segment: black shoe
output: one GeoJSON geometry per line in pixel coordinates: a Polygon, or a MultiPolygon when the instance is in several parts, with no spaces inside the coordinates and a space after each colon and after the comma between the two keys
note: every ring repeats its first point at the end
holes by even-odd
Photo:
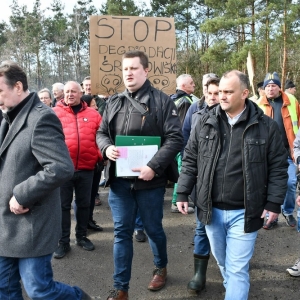
{"type": "Polygon", "coordinates": [[[71,249],[70,244],[66,243],[60,243],[56,251],[54,252],[53,257],[57,259],[63,258],[71,249]]]}
{"type": "Polygon", "coordinates": [[[83,237],[79,239],[76,239],[75,244],[77,244],[77,245],[82,247],[84,250],[91,251],[95,249],[94,245],[93,244],[88,238],[84,237],[83,237]]]}
{"type": "Polygon", "coordinates": [[[90,220],[88,223],[88,224],[87,228],[95,231],[103,231],[103,228],[101,226],[97,225],[96,221],[94,220],[90,220]]]}
{"type": "Polygon", "coordinates": [[[136,240],[136,241],[141,242],[145,242],[146,240],[146,235],[143,230],[135,230],[134,232],[134,236],[136,240]]]}
{"type": "Polygon", "coordinates": [[[282,214],[284,217],[286,221],[286,224],[291,227],[295,227],[297,223],[297,222],[293,215],[285,215],[283,212],[283,210],[281,210],[282,214]]]}
{"type": "Polygon", "coordinates": [[[82,295],[81,300],[92,300],[92,298],[85,292],[81,289],[82,293],[82,295]]]}

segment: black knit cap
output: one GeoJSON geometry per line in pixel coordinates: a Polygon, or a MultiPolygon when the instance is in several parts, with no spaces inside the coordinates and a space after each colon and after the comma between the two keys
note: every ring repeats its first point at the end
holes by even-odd
{"type": "Polygon", "coordinates": [[[285,83],[285,89],[294,88],[295,86],[295,84],[291,81],[293,80],[287,79],[285,83]]]}
{"type": "Polygon", "coordinates": [[[264,83],[263,81],[258,83],[257,84],[257,89],[262,88],[264,83]]]}

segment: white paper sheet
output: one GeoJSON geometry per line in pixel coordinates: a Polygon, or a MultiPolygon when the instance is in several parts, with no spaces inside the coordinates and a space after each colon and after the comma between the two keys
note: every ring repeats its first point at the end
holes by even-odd
{"type": "Polygon", "coordinates": [[[146,165],[152,158],[158,150],[158,145],[144,145],[142,146],[118,146],[117,148],[119,151],[120,155],[116,162],[116,176],[118,177],[135,176],[139,176],[140,172],[133,172],[132,169],[141,167],[146,165]]]}

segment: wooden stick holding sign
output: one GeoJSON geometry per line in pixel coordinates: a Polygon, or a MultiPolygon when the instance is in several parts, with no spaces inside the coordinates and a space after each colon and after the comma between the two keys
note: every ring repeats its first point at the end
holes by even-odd
{"type": "Polygon", "coordinates": [[[253,96],[256,96],[253,80],[254,78],[254,71],[252,58],[251,53],[252,52],[248,51],[247,64],[247,70],[250,83],[250,84],[252,88],[253,96]]]}

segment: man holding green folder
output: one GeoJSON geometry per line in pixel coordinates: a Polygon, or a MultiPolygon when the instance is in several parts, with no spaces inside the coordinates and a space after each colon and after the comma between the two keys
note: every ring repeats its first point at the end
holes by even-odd
{"type": "Polygon", "coordinates": [[[137,209],[139,210],[142,221],[149,239],[149,243],[154,256],[154,263],[155,267],[152,280],[148,286],[148,290],[155,291],[165,287],[167,272],[167,265],[166,236],[162,226],[164,193],[167,182],[165,171],[183,146],[183,140],[180,122],[175,105],[167,95],[151,86],[151,82],[147,79],[148,69],[148,56],[142,51],[129,51],[124,54],[122,59],[123,79],[126,89],[122,94],[115,94],[108,100],[101,125],[97,134],[97,143],[105,158],[109,159],[105,177],[110,185],[109,200],[114,223],[114,291],[109,295],[108,300],[127,300],[133,254],[133,244],[132,239],[137,209]],[[115,142],[116,135],[131,136],[160,136],[161,144],[157,152],[146,165],[132,169],[138,174],[134,177],[117,177],[115,171],[115,163],[120,155],[115,142]],[[143,109],[147,113],[142,113],[143,109]]]}

